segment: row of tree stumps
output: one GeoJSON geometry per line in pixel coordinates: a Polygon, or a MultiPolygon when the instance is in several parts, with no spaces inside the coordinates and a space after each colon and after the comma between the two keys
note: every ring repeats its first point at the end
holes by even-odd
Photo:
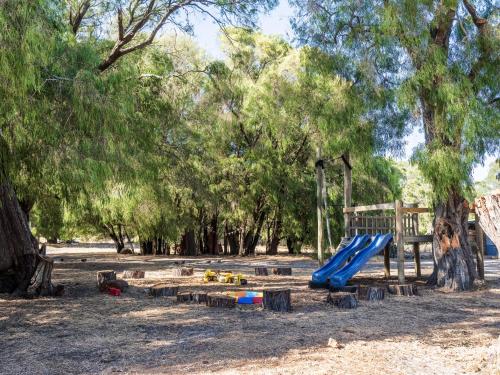
{"type": "Polygon", "coordinates": [[[418,295],[417,285],[413,284],[396,284],[392,285],[389,285],[385,287],[377,286],[347,286],[333,289],[329,291],[326,302],[339,308],[349,309],[358,308],[358,300],[371,301],[379,301],[384,299],[386,291],[393,295],[406,296],[414,296],[418,295]]]}
{"type": "MultiPolygon", "coordinates": [[[[188,303],[205,304],[209,307],[226,308],[234,308],[237,304],[237,299],[222,293],[209,293],[202,291],[179,291],[179,286],[165,283],[158,283],[149,288],[149,295],[156,298],[163,297],[175,297],[177,302],[182,303],[188,303]]],[[[264,289],[263,296],[262,307],[267,310],[282,312],[289,312],[292,310],[290,289],[264,289]]],[[[97,272],[97,286],[101,292],[105,292],[112,288],[120,289],[123,293],[129,286],[125,280],[117,279],[116,272],[111,270],[97,272]]],[[[132,270],[123,272],[123,277],[128,278],[144,278],[145,272],[138,270],[132,270]]],[[[176,274],[184,276],[192,275],[192,269],[181,268],[176,274]]]]}

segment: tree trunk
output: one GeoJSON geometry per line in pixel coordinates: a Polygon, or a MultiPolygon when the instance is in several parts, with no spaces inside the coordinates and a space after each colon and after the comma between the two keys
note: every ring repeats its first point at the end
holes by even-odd
{"type": "Polygon", "coordinates": [[[476,213],[479,218],[479,224],[484,232],[492,240],[496,247],[500,250],[500,193],[480,197],[475,199],[476,213]]]}
{"type": "Polygon", "coordinates": [[[181,248],[181,255],[190,256],[195,256],[196,254],[196,247],[195,234],[193,229],[189,229],[184,233],[182,237],[180,246],[181,248]]]}
{"type": "Polygon", "coordinates": [[[302,239],[298,239],[294,236],[288,236],[286,240],[289,255],[290,254],[300,254],[303,241],[302,239]]]}
{"type": "Polygon", "coordinates": [[[4,178],[0,185],[0,277],[0,290],[8,292],[14,292],[19,295],[26,294],[32,277],[37,266],[37,257],[38,245],[36,239],[32,236],[27,219],[20,206],[15,193],[8,181],[4,178]]]}
{"type": "Polygon", "coordinates": [[[455,192],[451,192],[447,201],[438,205],[435,210],[433,247],[434,269],[432,274],[428,281],[429,285],[433,285],[446,288],[455,291],[470,290],[477,275],[473,253],[468,241],[467,234],[467,223],[469,210],[467,201],[455,192]]]}
{"type": "Polygon", "coordinates": [[[278,253],[278,248],[280,240],[282,225],[281,210],[278,208],[276,215],[273,221],[272,222],[270,239],[269,240],[269,244],[268,255],[277,255],[278,253]]]}

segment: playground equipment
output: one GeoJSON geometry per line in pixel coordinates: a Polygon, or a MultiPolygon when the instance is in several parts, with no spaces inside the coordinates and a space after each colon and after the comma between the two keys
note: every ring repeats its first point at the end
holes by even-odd
{"type": "Polygon", "coordinates": [[[261,304],[263,300],[263,292],[249,291],[234,291],[230,292],[227,292],[223,293],[225,294],[232,297],[236,299],[238,305],[239,304],[261,304]]]}
{"type": "Polygon", "coordinates": [[[328,278],[333,274],[353,255],[364,247],[368,241],[370,237],[369,235],[356,235],[349,244],[332,257],[321,267],[312,274],[312,279],[310,283],[310,287],[326,287],[328,284],[328,278]]]}
{"type": "Polygon", "coordinates": [[[368,261],[372,257],[376,255],[386,248],[393,237],[391,233],[381,235],[377,234],[368,246],[357,253],[351,261],[338,271],[329,277],[329,285],[332,287],[340,287],[345,286],[348,280],[354,276],[368,261]]]}
{"type": "Polygon", "coordinates": [[[231,283],[237,285],[246,285],[247,281],[243,275],[241,274],[234,275],[232,272],[227,272],[213,271],[209,269],[204,272],[203,281],[206,283],[212,281],[217,281],[221,283],[231,283]]]}

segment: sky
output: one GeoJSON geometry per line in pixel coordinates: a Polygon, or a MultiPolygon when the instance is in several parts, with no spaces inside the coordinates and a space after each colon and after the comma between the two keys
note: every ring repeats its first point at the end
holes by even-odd
{"type": "MultiPolygon", "coordinates": [[[[293,32],[290,25],[290,19],[293,15],[293,9],[289,6],[288,1],[280,1],[280,5],[268,14],[261,15],[258,24],[262,33],[278,35],[291,42],[293,38],[293,32]]],[[[194,38],[200,47],[206,50],[208,55],[213,58],[222,58],[224,57],[219,40],[219,27],[208,18],[200,16],[191,20],[194,27],[193,32],[194,38]]],[[[410,135],[405,138],[406,145],[403,160],[408,160],[416,146],[424,142],[424,136],[421,130],[415,129],[410,135]]],[[[494,160],[494,156],[489,156],[485,158],[484,165],[480,165],[475,168],[473,172],[473,180],[479,181],[485,178],[488,172],[488,167],[494,160]]]]}

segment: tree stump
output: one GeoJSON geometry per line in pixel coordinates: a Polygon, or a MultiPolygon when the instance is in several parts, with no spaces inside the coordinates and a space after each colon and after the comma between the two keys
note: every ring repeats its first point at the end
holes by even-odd
{"type": "Polygon", "coordinates": [[[256,267],[255,270],[255,275],[258,276],[268,276],[268,269],[265,267],[256,267]]]}
{"type": "Polygon", "coordinates": [[[154,297],[159,297],[176,296],[178,293],[178,286],[174,286],[165,284],[163,283],[153,285],[150,289],[150,295],[154,297]]]}
{"type": "Polygon", "coordinates": [[[276,267],[278,268],[273,268],[272,271],[274,275],[282,275],[291,276],[292,274],[292,268],[288,267],[276,267]]]}
{"type": "Polygon", "coordinates": [[[208,294],[207,297],[207,306],[212,307],[230,308],[234,308],[236,305],[236,299],[232,297],[222,294],[218,293],[214,293],[212,294],[208,294]]]}
{"type": "Polygon", "coordinates": [[[180,267],[182,268],[177,268],[173,269],[173,276],[177,277],[184,276],[192,276],[194,272],[193,268],[191,267],[180,267]]]}
{"type": "Polygon", "coordinates": [[[120,251],[121,256],[122,255],[134,255],[134,250],[133,250],[130,248],[125,248],[120,251]]]}
{"type": "Polygon", "coordinates": [[[333,287],[331,287],[329,288],[330,292],[342,292],[353,293],[357,294],[359,290],[359,286],[357,285],[353,285],[351,286],[333,287]]]}
{"type": "Polygon", "coordinates": [[[134,279],[140,279],[145,277],[145,271],[139,270],[128,270],[123,272],[123,278],[134,279]]]}
{"type": "Polygon", "coordinates": [[[357,308],[358,304],[358,299],[354,293],[343,292],[339,292],[333,293],[329,292],[327,299],[327,303],[332,304],[338,308],[349,309],[357,308]]]}
{"type": "Polygon", "coordinates": [[[418,293],[417,288],[415,284],[398,284],[396,285],[388,285],[388,289],[389,293],[396,295],[407,296],[414,296],[418,295],[418,293]]]}
{"type": "Polygon", "coordinates": [[[107,280],[102,283],[100,287],[100,291],[103,292],[109,289],[110,288],[114,288],[118,289],[122,292],[126,291],[129,285],[125,280],[118,279],[116,280],[107,280]]]}
{"type": "Polygon", "coordinates": [[[207,293],[203,292],[193,292],[192,295],[192,301],[199,304],[208,302],[207,301],[207,293]]]}
{"type": "Polygon", "coordinates": [[[363,287],[358,289],[358,298],[364,300],[370,301],[383,300],[385,296],[385,292],[384,288],[380,287],[363,287]]]}
{"type": "Polygon", "coordinates": [[[101,291],[102,286],[104,283],[105,282],[113,280],[116,280],[116,274],[115,272],[110,270],[105,270],[107,271],[98,271],[97,274],[97,286],[101,291]]]}
{"type": "Polygon", "coordinates": [[[283,312],[287,312],[291,311],[291,294],[290,289],[269,289],[263,291],[263,305],[264,309],[283,312]]]}
{"type": "Polygon", "coordinates": [[[177,294],[177,302],[183,303],[190,302],[191,302],[192,298],[192,296],[191,292],[181,292],[177,294]]]}
{"type": "Polygon", "coordinates": [[[28,294],[40,296],[53,296],[56,294],[56,290],[53,285],[51,280],[51,276],[53,268],[54,262],[51,258],[43,256],[37,254],[37,263],[35,272],[32,277],[28,290],[28,294]]]}

